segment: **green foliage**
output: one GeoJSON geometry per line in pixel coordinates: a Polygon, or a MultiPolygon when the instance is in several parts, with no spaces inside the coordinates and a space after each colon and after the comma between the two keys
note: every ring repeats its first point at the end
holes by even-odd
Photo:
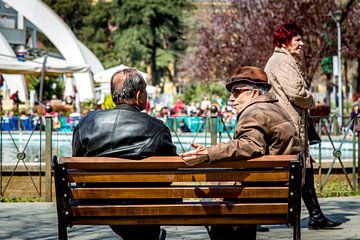
{"type": "Polygon", "coordinates": [[[80,31],[78,37],[86,46],[90,48],[93,52],[99,59],[106,68],[108,68],[121,63],[117,52],[114,50],[114,46],[113,41],[111,35],[111,27],[114,27],[115,23],[114,14],[115,16],[115,8],[113,8],[112,3],[104,2],[100,1],[93,6],[89,14],[83,18],[84,26],[80,31]]]}
{"type": "Polygon", "coordinates": [[[143,70],[151,65],[154,70],[152,76],[156,81],[155,83],[159,83],[158,80],[169,73],[168,66],[169,63],[175,63],[180,54],[185,50],[186,46],[184,39],[186,29],[183,19],[184,10],[191,10],[193,5],[190,0],[141,0],[137,1],[129,0],[121,0],[109,2],[105,1],[100,1],[92,5],[90,0],[81,1],[67,0],[45,0],[45,3],[49,5],[70,27],[77,36],[86,46],[90,48],[103,64],[107,68],[120,64],[136,67],[143,70]]]}
{"type": "Polygon", "coordinates": [[[126,65],[134,67],[141,69],[146,69],[148,62],[143,61],[149,57],[148,49],[143,45],[139,39],[141,37],[141,33],[136,29],[127,29],[122,31],[119,33],[115,33],[114,39],[115,45],[114,50],[119,53],[120,62],[126,65]]]}
{"type": "Polygon", "coordinates": [[[40,85],[40,80],[39,78],[32,75],[27,75],[26,77],[28,81],[28,88],[29,90],[33,90],[37,91],[40,89],[38,89],[40,85]]]}
{"type": "MultiPolygon", "coordinates": [[[[153,85],[159,83],[159,76],[157,71],[167,67],[169,63],[176,59],[178,54],[184,51],[186,46],[184,39],[184,34],[186,29],[182,19],[184,10],[188,10],[192,8],[192,3],[188,0],[141,0],[137,1],[129,0],[119,0],[117,3],[118,12],[117,17],[118,30],[114,33],[115,50],[120,53],[122,63],[144,69],[147,65],[151,65],[152,73],[153,85]]],[[[164,74],[168,71],[160,71],[164,74]]]]}
{"type": "Polygon", "coordinates": [[[332,74],[333,72],[333,68],[332,57],[326,57],[321,60],[321,68],[324,73],[332,74]]]}
{"type": "Polygon", "coordinates": [[[84,25],[84,17],[88,15],[90,13],[92,0],[83,0],[79,1],[73,0],[44,0],[44,4],[45,2],[52,10],[56,12],[71,29],[76,35],[79,31],[84,25]]]}
{"type": "Polygon", "coordinates": [[[111,94],[107,94],[109,95],[105,96],[105,98],[104,102],[101,107],[103,109],[111,109],[115,108],[115,103],[113,102],[111,94]]]}
{"type": "Polygon", "coordinates": [[[194,84],[188,84],[184,86],[184,99],[186,104],[188,104],[191,102],[201,102],[204,98],[205,97],[209,97],[207,98],[211,100],[209,101],[215,102],[218,98],[222,98],[226,102],[230,95],[230,94],[225,88],[223,83],[206,83],[208,84],[200,83],[196,83],[194,84]]]}
{"type": "MultiPolygon", "coordinates": [[[[43,93],[43,98],[44,100],[48,100],[52,99],[53,95],[60,99],[63,97],[63,93],[65,88],[63,80],[60,76],[45,76],[44,86],[43,93]]],[[[34,90],[37,92],[37,96],[40,96],[39,89],[40,91],[40,77],[32,76],[34,75],[27,75],[26,77],[28,80],[28,89],[30,90],[34,90]]]]}

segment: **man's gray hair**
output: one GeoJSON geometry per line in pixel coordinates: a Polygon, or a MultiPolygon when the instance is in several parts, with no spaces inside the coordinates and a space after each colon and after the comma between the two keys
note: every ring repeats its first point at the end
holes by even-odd
{"type": "Polygon", "coordinates": [[[244,87],[247,87],[253,89],[257,89],[260,93],[262,95],[267,94],[269,92],[269,88],[268,90],[267,86],[259,84],[246,83],[242,83],[240,84],[244,87]]]}
{"type": "Polygon", "coordinates": [[[266,86],[262,85],[255,85],[257,86],[253,89],[258,89],[261,95],[267,94],[269,91],[269,90],[266,86]]]}
{"type": "Polygon", "coordinates": [[[146,91],[146,85],[145,81],[140,72],[135,69],[131,68],[127,68],[119,71],[114,74],[111,79],[111,92],[113,101],[116,105],[125,102],[123,101],[134,99],[138,91],[146,91]]]}

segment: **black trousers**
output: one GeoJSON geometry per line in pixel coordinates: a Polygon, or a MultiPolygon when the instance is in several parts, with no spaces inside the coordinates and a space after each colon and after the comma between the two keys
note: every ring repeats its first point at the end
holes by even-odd
{"type": "Polygon", "coordinates": [[[145,225],[141,226],[137,225],[136,226],[132,225],[110,225],[111,229],[116,233],[124,240],[140,240],[144,239],[149,240],[159,240],[160,229],[160,225],[145,225]]]}
{"type": "Polygon", "coordinates": [[[238,226],[210,226],[209,235],[211,240],[256,240],[256,235],[257,225],[240,225],[238,226]]]}

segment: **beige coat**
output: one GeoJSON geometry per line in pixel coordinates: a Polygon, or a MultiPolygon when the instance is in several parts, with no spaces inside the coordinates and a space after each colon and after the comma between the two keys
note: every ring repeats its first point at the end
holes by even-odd
{"type": "Polygon", "coordinates": [[[281,107],[274,94],[270,93],[269,94],[261,95],[252,100],[242,111],[238,116],[238,120],[234,134],[234,139],[226,143],[220,143],[216,145],[208,147],[210,161],[225,160],[238,160],[251,158],[266,155],[296,154],[300,152],[300,141],[298,137],[296,129],[290,117],[281,107]]]}
{"type": "Polygon", "coordinates": [[[305,119],[309,108],[313,106],[314,102],[313,98],[305,81],[302,76],[296,60],[285,48],[275,48],[275,51],[268,61],[264,69],[268,76],[269,81],[272,86],[271,92],[274,92],[279,101],[282,106],[289,114],[297,127],[304,151],[307,147],[307,139],[305,119]]]}

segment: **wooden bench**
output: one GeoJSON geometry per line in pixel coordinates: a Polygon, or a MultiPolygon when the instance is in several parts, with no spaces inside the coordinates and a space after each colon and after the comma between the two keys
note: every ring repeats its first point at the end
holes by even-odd
{"type": "Polygon", "coordinates": [[[144,225],[148,224],[171,225],[224,225],[255,224],[262,225],[285,224],[293,227],[293,239],[300,240],[300,214],[302,157],[293,155],[282,155],[280,156],[265,156],[251,160],[214,162],[209,165],[205,163],[194,167],[190,167],[184,164],[180,157],[151,157],[140,160],[133,160],[118,158],[92,157],[65,157],[53,159],[57,203],[58,223],[58,233],[59,239],[67,239],[67,227],[74,225],[144,225]],[[127,199],[137,199],[144,202],[138,203],[131,201],[123,202],[127,199]],[[184,199],[175,203],[174,199],[184,199]],[[151,199],[151,203],[145,203],[151,199]]]}

